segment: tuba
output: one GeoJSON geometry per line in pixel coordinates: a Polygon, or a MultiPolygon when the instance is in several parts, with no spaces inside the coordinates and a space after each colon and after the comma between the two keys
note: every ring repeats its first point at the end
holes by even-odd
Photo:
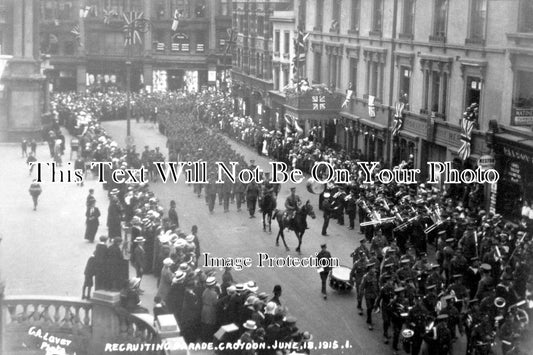
{"type": "Polygon", "coordinates": [[[506,305],[506,300],[502,297],[496,297],[494,300],[494,306],[495,306],[499,309],[501,309],[505,307],[506,305]]]}

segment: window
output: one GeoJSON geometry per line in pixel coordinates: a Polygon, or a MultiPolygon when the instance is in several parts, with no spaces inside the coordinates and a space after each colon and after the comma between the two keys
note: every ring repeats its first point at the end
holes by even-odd
{"type": "Polygon", "coordinates": [[[68,20],[73,18],[73,13],[74,13],[73,9],[73,5],[71,1],[58,1],[58,19],[63,20],[68,20]]]}
{"type": "Polygon", "coordinates": [[[194,8],[194,17],[201,18],[205,17],[206,15],[206,9],[205,0],[196,0],[194,3],[195,7],[194,8]]]}
{"type": "Polygon", "coordinates": [[[351,30],[358,32],[359,31],[360,19],[360,12],[361,0],[352,0],[351,17],[351,30]]]}
{"type": "Polygon", "coordinates": [[[487,6],[487,0],[472,0],[471,4],[470,23],[470,32],[469,37],[472,39],[476,39],[481,40],[485,38],[485,26],[487,6]]]}
{"type": "Polygon", "coordinates": [[[410,84],[411,72],[411,68],[406,66],[400,66],[400,76],[399,87],[400,91],[399,94],[399,101],[400,101],[406,104],[405,109],[408,110],[408,106],[410,95],[410,84]]]}
{"type": "Polygon", "coordinates": [[[412,36],[414,32],[413,30],[414,24],[414,22],[415,0],[404,0],[403,3],[403,9],[402,30],[402,34],[412,36]]]}
{"type": "Polygon", "coordinates": [[[324,1],[325,0],[316,0],[316,9],[315,13],[316,17],[315,16],[316,21],[315,24],[315,28],[320,29],[322,28],[323,19],[324,1]]]}
{"type": "Polygon", "coordinates": [[[336,55],[330,55],[329,58],[329,85],[332,89],[336,89],[337,88],[338,80],[338,56],[336,55]]]}
{"type": "Polygon", "coordinates": [[[350,81],[352,84],[353,95],[355,96],[356,94],[357,80],[357,75],[358,59],[354,58],[350,58],[350,81]]]}
{"type": "Polygon", "coordinates": [[[530,0],[522,0],[521,2],[520,13],[519,32],[533,32],[533,2],[530,0]]]}
{"type": "Polygon", "coordinates": [[[278,31],[275,31],[274,46],[274,52],[279,54],[280,50],[280,31],[276,30],[278,31]]]}
{"type": "Polygon", "coordinates": [[[371,95],[375,97],[380,100],[382,99],[384,65],[386,58],[385,52],[368,51],[364,51],[364,56],[366,63],[366,84],[365,89],[367,95],[371,95]]]}
{"type": "Polygon", "coordinates": [[[275,67],[277,68],[274,68],[274,76],[273,80],[274,90],[279,90],[280,86],[279,69],[279,67],[275,67]]]}
{"type": "Polygon", "coordinates": [[[370,82],[369,95],[374,95],[372,96],[378,97],[378,84],[379,78],[378,80],[379,74],[379,64],[375,62],[371,62],[371,71],[370,73],[371,77],[370,82]]]}
{"type": "Polygon", "coordinates": [[[283,87],[287,86],[289,83],[289,68],[284,68],[283,71],[283,87]]]}
{"type": "MultiPolygon", "coordinates": [[[[154,2],[154,14],[157,19],[162,19],[166,17],[166,10],[165,1],[163,0],[159,0],[154,2]]],[[[172,16],[174,12],[174,8],[172,11],[172,16]]]]}
{"type": "Polygon", "coordinates": [[[321,53],[317,52],[314,53],[314,58],[313,77],[313,81],[316,83],[321,83],[321,53]]]}
{"type": "Polygon", "coordinates": [[[298,10],[299,14],[298,22],[300,27],[304,29],[306,28],[306,16],[307,12],[306,9],[307,5],[306,0],[303,0],[299,1],[299,6],[298,10]]]}
{"type": "Polygon", "coordinates": [[[330,30],[334,31],[338,31],[340,27],[340,22],[341,16],[340,18],[341,5],[340,0],[331,0],[332,2],[332,18],[331,23],[330,30]]]}
{"type": "Polygon", "coordinates": [[[289,55],[290,49],[290,32],[286,31],[284,33],[284,55],[289,55]]]}
{"type": "Polygon", "coordinates": [[[446,36],[447,17],[448,7],[448,0],[435,0],[434,17],[434,21],[433,36],[440,38],[445,38],[446,36]]]}
{"type": "Polygon", "coordinates": [[[449,67],[449,64],[429,61],[427,68],[424,71],[424,107],[420,112],[427,114],[435,114],[435,116],[445,119],[446,112],[448,83],[448,71],[444,67],[449,67]]]}
{"type": "Polygon", "coordinates": [[[514,106],[521,108],[533,108],[533,72],[525,71],[517,71],[515,75],[516,79],[515,99],[514,106]]]}
{"type": "Polygon", "coordinates": [[[383,16],[382,12],[383,6],[383,0],[374,0],[373,4],[372,21],[372,31],[375,32],[381,32],[382,30],[382,20],[383,16]]]}
{"type": "Polygon", "coordinates": [[[258,16],[257,19],[257,35],[263,37],[264,35],[264,17],[262,16],[258,16]]]}
{"type": "Polygon", "coordinates": [[[466,86],[465,107],[467,107],[474,103],[480,104],[481,90],[482,86],[481,79],[477,77],[467,77],[466,84],[466,86]]]}
{"type": "Polygon", "coordinates": [[[172,0],[171,2],[170,15],[174,17],[174,13],[177,9],[178,13],[178,17],[189,17],[189,7],[187,3],[187,0],[172,0]]]}
{"type": "Polygon", "coordinates": [[[218,12],[217,14],[221,16],[228,16],[229,14],[230,13],[228,8],[229,6],[230,1],[228,0],[218,0],[218,12]]]}
{"type": "Polygon", "coordinates": [[[239,28],[239,32],[243,32],[244,30],[244,15],[240,14],[242,15],[237,16],[239,17],[238,22],[239,28]]]}

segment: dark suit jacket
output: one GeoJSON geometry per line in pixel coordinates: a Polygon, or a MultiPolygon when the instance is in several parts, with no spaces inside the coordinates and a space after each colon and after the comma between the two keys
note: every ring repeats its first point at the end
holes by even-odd
{"type": "Polygon", "coordinates": [[[88,223],[92,223],[99,224],[99,220],[98,219],[100,216],[100,212],[98,208],[96,207],[94,207],[91,214],[91,208],[87,208],[86,215],[86,222],[88,223]]]}
{"type": "Polygon", "coordinates": [[[143,247],[137,246],[134,251],[133,256],[133,263],[135,266],[144,268],[145,266],[145,259],[146,253],[143,247]]]}
{"type": "Polygon", "coordinates": [[[177,213],[175,208],[171,208],[168,212],[168,216],[171,223],[172,224],[178,227],[179,227],[179,221],[177,213]]]}

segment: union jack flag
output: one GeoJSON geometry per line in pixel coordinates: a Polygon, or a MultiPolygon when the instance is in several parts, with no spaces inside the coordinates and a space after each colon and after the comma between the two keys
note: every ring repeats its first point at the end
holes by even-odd
{"type": "Polygon", "coordinates": [[[235,44],[237,40],[237,33],[232,29],[234,28],[229,28],[227,29],[228,39],[224,42],[226,43],[225,52],[225,56],[227,55],[229,51],[233,44],[235,44]]]}
{"type": "Polygon", "coordinates": [[[117,16],[117,12],[113,9],[109,10],[103,9],[103,21],[106,25],[110,24],[112,18],[117,16]]]}
{"type": "Polygon", "coordinates": [[[395,105],[394,125],[393,128],[392,132],[392,136],[396,136],[399,132],[403,126],[403,121],[404,117],[403,116],[403,112],[405,105],[405,103],[401,102],[397,102],[395,105]]]}
{"type": "Polygon", "coordinates": [[[326,105],[325,96],[321,95],[313,95],[312,98],[312,109],[315,110],[324,110],[326,109],[326,105]]]}
{"type": "Polygon", "coordinates": [[[460,139],[462,142],[462,146],[459,148],[458,153],[461,159],[464,161],[470,156],[471,152],[471,137],[473,129],[477,121],[478,115],[478,104],[473,102],[466,110],[463,114],[463,116],[461,119],[461,134],[460,139]]]}
{"type": "Polygon", "coordinates": [[[179,11],[176,8],[173,15],[173,16],[171,28],[172,31],[176,31],[178,28],[179,24],[179,20],[181,16],[180,15],[179,11]]]}
{"type": "Polygon", "coordinates": [[[143,18],[143,12],[129,11],[131,12],[123,13],[123,16],[125,23],[123,27],[123,31],[125,35],[124,46],[134,45],[138,43],[142,43],[142,39],[140,33],[145,29],[146,23],[143,18]]]}
{"type": "Polygon", "coordinates": [[[75,25],[71,30],[70,33],[74,35],[75,39],[77,40],[80,45],[81,43],[81,34],[79,25],[75,25]]]}

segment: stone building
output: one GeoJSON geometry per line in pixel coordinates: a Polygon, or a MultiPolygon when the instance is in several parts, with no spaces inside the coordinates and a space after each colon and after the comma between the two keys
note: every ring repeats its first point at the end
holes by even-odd
{"type": "Polygon", "coordinates": [[[54,90],[75,90],[82,91],[89,87],[117,86],[124,89],[126,72],[125,63],[131,62],[131,83],[133,91],[143,88],[150,90],[173,90],[185,88],[196,90],[203,87],[225,84],[224,70],[229,68],[229,54],[226,56],[227,30],[231,25],[231,0],[40,0],[41,41],[41,52],[50,54],[53,69],[48,72],[54,90]],[[131,12],[136,16],[148,20],[148,24],[138,30],[139,35],[131,46],[125,45],[124,14],[129,17],[131,12]],[[175,18],[177,27],[173,28],[175,18]]]}

